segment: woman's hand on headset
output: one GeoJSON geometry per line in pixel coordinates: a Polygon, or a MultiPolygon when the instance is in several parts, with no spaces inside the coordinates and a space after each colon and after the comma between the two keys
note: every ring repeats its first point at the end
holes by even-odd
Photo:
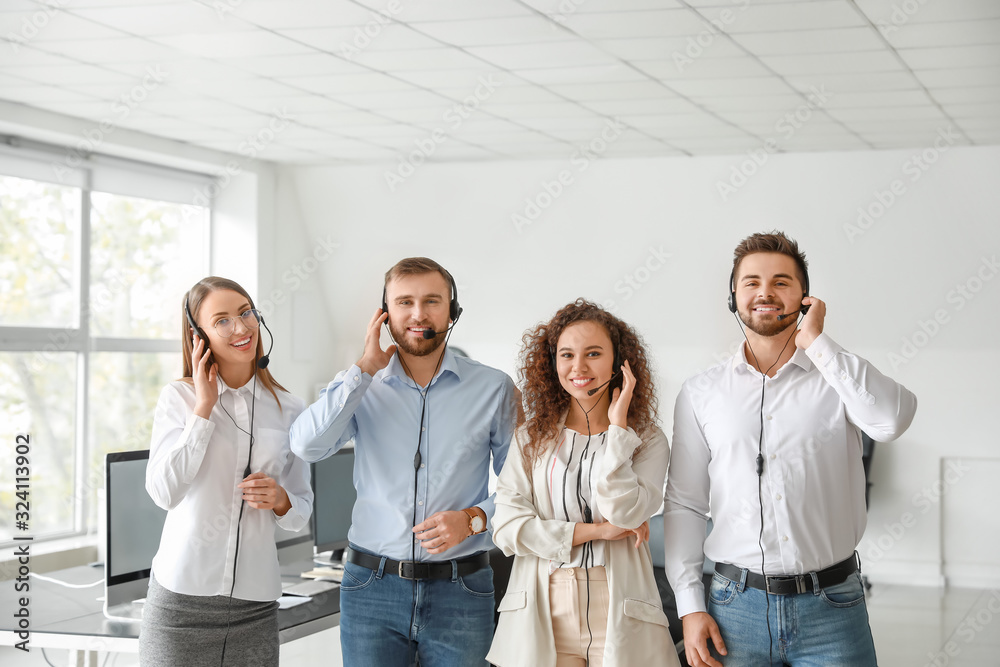
{"type": "Polygon", "coordinates": [[[208,419],[218,399],[218,388],[216,380],[218,369],[218,365],[211,360],[211,350],[201,337],[192,332],[193,338],[192,354],[191,359],[193,380],[196,396],[196,403],[194,413],[200,417],[208,419]]]}
{"type": "MultiPolygon", "coordinates": [[[[608,410],[608,416],[611,424],[623,428],[627,428],[627,417],[634,388],[636,384],[636,379],[632,372],[628,361],[625,360],[621,369],[623,385],[621,389],[615,388],[613,391],[611,401],[608,410]]],[[[617,373],[619,369],[612,369],[612,373],[617,373]]]]}

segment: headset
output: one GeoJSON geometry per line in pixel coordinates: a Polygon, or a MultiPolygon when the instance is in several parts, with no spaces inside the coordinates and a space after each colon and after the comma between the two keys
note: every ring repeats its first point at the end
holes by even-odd
{"type": "MultiPolygon", "coordinates": [[[[457,322],[463,312],[463,308],[459,305],[457,285],[451,273],[442,268],[442,270],[450,285],[451,293],[449,303],[449,320],[452,322],[451,327],[457,322]]],[[[382,313],[388,313],[387,294],[387,289],[384,285],[382,297],[381,307],[382,313]]],[[[428,337],[431,338],[445,332],[426,332],[434,334],[428,337]]]]}
{"type": "MultiPolygon", "coordinates": [[[[736,300],[735,283],[735,274],[736,266],[734,265],[730,275],[728,284],[729,294],[727,304],[729,311],[735,314],[738,310],[738,305],[736,300]]],[[[808,296],[810,291],[810,281],[807,267],[804,262],[796,255],[794,259],[799,270],[803,276],[804,286],[803,298],[808,296]]],[[[805,304],[800,310],[778,316],[779,320],[798,312],[805,314],[808,310],[809,306],[805,304]]]]}
{"type": "MultiPolygon", "coordinates": [[[[780,358],[794,334],[795,328],[789,336],[774,362],[766,371],[761,372],[762,383],[760,405],[760,428],[757,455],[755,461],[755,470],[758,480],[758,499],[760,511],[760,529],[758,543],[761,555],[761,573],[766,579],[765,564],[765,555],[763,546],[764,512],[762,500],[762,478],[764,462],[762,451],[764,420],[763,416],[764,396],[767,374],[780,358]]],[[[729,295],[727,303],[728,309],[737,319],[757,368],[761,367],[747,337],[738,313],[738,308],[735,289],[735,274],[736,266],[734,266],[729,279],[729,295]]],[[[796,255],[793,258],[803,277],[804,286],[803,299],[809,294],[809,279],[807,267],[802,259],[796,255]]],[[[769,594],[765,591],[766,609],[765,615],[769,637],[769,653],[773,659],[773,645],[771,637],[770,616],[769,608],[770,604],[769,594]]],[[[777,316],[777,321],[800,313],[804,315],[808,312],[810,305],[800,305],[800,309],[777,316]]]]}

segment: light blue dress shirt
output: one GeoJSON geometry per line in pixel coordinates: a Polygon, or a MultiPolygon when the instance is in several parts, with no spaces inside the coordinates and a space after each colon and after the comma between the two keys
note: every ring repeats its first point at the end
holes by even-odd
{"type": "MultiPolygon", "coordinates": [[[[414,461],[419,438],[421,464],[416,476],[416,524],[437,512],[477,506],[485,510],[491,530],[495,496],[488,494],[490,454],[497,475],[503,467],[515,425],[514,383],[505,373],[445,350],[440,369],[425,391],[406,375],[397,355],[372,377],[355,366],[341,372],[321,393],[321,397],[298,417],[290,429],[291,451],[310,463],[329,457],[353,439],[355,443],[354,482],[357,492],[348,539],[355,545],[395,560],[410,560],[414,502],[414,461]],[[421,405],[427,399],[422,428],[421,405]]],[[[417,544],[416,560],[437,561],[461,558],[493,547],[489,533],[471,536],[445,553],[430,555],[417,544]]]]}

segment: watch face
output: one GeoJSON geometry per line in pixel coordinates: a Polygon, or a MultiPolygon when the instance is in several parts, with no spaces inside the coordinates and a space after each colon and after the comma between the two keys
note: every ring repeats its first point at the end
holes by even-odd
{"type": "Polygon", "coordinates": [[[474,533],[479,533],[483,531],[484,527],[484,523],[481,517],[477,516],[472,519],[471,527],[474,533]]]}

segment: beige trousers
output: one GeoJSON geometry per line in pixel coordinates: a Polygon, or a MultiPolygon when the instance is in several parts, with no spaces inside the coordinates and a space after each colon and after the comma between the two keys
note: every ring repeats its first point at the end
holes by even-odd
{"type": "Polygon", "coordinates": [[[605,567],[589,567],[589,606],[588,601],[588,571],[583,568],[559,569],[552,573],[549,580],[550,605],[557,657],[556,667],[584,667],[587,663],[589,645],[590,667],[601,667],[603,663],[608,614],[610,604],[607,577],[605,567]]]}

